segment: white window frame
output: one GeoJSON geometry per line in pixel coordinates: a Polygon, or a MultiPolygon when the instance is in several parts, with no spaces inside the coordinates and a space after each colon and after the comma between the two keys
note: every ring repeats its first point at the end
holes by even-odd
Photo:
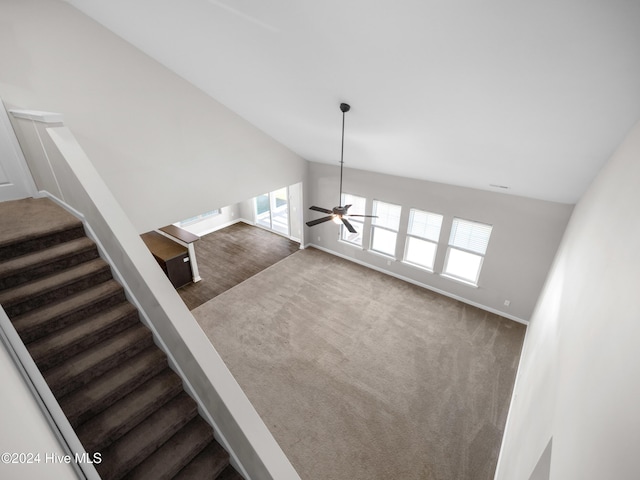
{"type": "Polygon", "coordinates": [[[407,227],[407,233],[404,252],[403,262],[416,267],[432,272],[434,271],[435,260],[437,253],[441,228],[443,220],[443,215],[413,208],[411,207],[407,227]],[[424,242],[434,245],[433,255],[429,262],[424,263],[408,260],[409,248],[412,238],[420,242],[424,242]],[[437,229],[437,232],[434,231],[430,233],[427,231],[422,234],[416,233],[412,233],[413,222],[416,214],[426,214],[427,218],[427,225],[430,225],[431,229],[437,229]],[[433,222],[438,223],[437,227],[433,222]]]}
{"type": "Polygon", "coordinates": [[[477,286],[492,231],[493,226],[485,223],[454,217],[452,224],[451,232],[442,275],[474,286],[477,286]],[[449,263],[452,250],[454,252],[463,252],[467,255],[473,255],[479,259],[478,267],[473,278],[461,276],[449,270],[449,263]]]}
{"type": "Polygon", "coordinates": [[[395,259],[396,257],[395,252],[397,249],[397,239],[400,223],[400,219],[402,212],[402,205],[400,205],[373,199],[373,207],[372,214],[373,216],[371,224],[371,235],[369,249],[372,252],[395,259]],[[379,204],[389,205],[390,206],[399,208],[399,212],[398,216],[397,225],[395,229],[385,225],[378,224],[377,210],[379,204]],[[395,235],[394,248],[394,252],[392,253],[374,249],[375,233],[376,229],[378,229],[393,233],[395,235]]]}
{"type": "MultiPolygon", "coordinates": [[[[339,240],[348,244],[362,248],[363,246],[363,240],[365,224],[365,217],[352,217],[347,220],[359,231],[360,242],[353,241],[348,238],[352,233],[348,231],[342,222],[340,222],[341,227],[339,235],[339,240]]],[[[348,204],[347,195],[354,199],[359,199],[363,200],[362,207],[358,206],[353,200],[349,200],[354,205],[348,210],[352,213],[361,215],[365,215],[367,199],[364,197],[348,193],[342,193],[341,204],[343,206],[348,204]]]]}

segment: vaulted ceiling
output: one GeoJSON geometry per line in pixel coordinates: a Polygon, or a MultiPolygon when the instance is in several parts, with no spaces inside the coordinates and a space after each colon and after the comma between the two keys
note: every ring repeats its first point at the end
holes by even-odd
{"type": "Polygon", "coordinates": [[[574,204],[634,123],[640,119],[640,0],[542,0],[538,1],[474,0],[192,0],[170,1],[144,0],[65,0],[87,14],[308,160],[338,164],[340,155],[341,101],[353,106],[346,118],[345,166],[391,174],[574,204]]]}

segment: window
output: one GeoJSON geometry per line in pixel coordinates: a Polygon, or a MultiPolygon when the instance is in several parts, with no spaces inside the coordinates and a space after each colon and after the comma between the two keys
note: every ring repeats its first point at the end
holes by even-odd
{"type": "Polygon", "coordinates": [[[371,250],[395,257],[396,241],[401,211],[401,206],[396,205],[373,200],[373,215],[377,217],[372,219],[372,227],[371,250]]]}
{"type": "Polygon", "coordinates": [[[445,263],[444,274],[476,285],[478,280],[484,257],[492,230],[492,226],[476,222],[454,218],[449,242],[449,246],[445,263]]]}
{"type": "Polygon", "coordinates": [[[207,212],[201,214],[178,222],[178,226],[182,227],[190,225],[220,214],[222,210],[218,209],[207,212]]]}
{"type": "Polygon", "coordinates": [[[415,209],[410,210],[404,261],[431,270],[433,269],[443,216],[438,214],[423,211],[415,209]]]}
{"type": "MultiPolygon", "coordinates": [[[[357,246],[362,246],[362,234],[364,227],[364,217],[350,217],[348,220],[358,233],[352,233],[347,230],[343,224],[341,227],[340,238],[344,241],[357,246]]],[[[350,213],[361,215],[365,215],[366,202],[366,198],[344,193],[342,196],[342,205],[352,205],[349,210],[350,213]]]]}

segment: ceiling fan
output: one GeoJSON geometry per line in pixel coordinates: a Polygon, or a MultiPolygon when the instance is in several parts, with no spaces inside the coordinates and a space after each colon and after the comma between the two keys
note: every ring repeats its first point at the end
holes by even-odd
{"type": "Polygon", "coordinates": [[[357,233],[356,229],[353,226],[348,220],[349,217],[362,217],[377,218],[376,216],[370,215],[365,215],[349,214],[348,211],[352,205],[341,205],[342,201],[343,160],[344,152],[344,135],[345,113],[349,111],[351,107],[345,103],[340,103],[340,109],[342,112],[342,139],[340,167],[340,189],[339,206],[334,207],[331,209],[327,209],[311,205],[310,210],[321,212],[330,215],[305,223],[310,227],[332,220],[336,223],[342,222],[349,232],[353,233],[357,233]]]}

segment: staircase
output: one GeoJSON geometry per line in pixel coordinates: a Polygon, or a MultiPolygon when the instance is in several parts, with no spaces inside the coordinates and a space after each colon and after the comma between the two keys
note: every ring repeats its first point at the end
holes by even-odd
{"type": "Polygon", "coordinates": [[[88,453],[100,452],[103,461],[95,466],[102,479],[205,479],[236,480],[243,479],[229,463],[228,453],[214,440],[211,426],[199,416],[196,402],[183,391],[181,379],[169,368],[165,354],[154,344],[151,332],[140,322],[136,308],[126,299],[122,288],[112,277],[109,265],[99,257],[95,244],[85,236],[81,222],[46,198],[0,202],[0,302],[88,453]]]}

